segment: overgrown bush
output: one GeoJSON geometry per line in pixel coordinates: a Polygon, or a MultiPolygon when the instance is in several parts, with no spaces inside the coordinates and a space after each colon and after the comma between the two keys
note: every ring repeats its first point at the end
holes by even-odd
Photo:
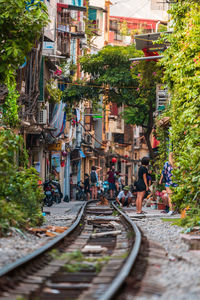
{"type": "Polygon", "coordinates": [[[23,139],[19,135],[15,135],[14,133],[7,129],[6,130],[2,129],[0,133],[0,234],[4,234],[8,230],[10,226],[21,228],[25,228],[27,226],[32,226],[41,224],[43,219],[41,212],[41,201],[43,197],[43,193],[38,186],[38,181],[39,179],[37,171],[33,168],[27,168],[27,153],[23,146],[23,139]]]}
{"type": "Polygon", "coordinates": [[[189,205],[191,209],[190,212],[190,217],[194,217],[194,224],[199,219],[195,217],[200,215],[199,203],[200,199],[200,45],[199,41],[200,31],[200,5],[198,1],[188,0],[180,0],[177,4],[173,4],[170,12],[173,22],[173,32],[169,37],[170,47],[165,51],[164,55],[163,64],[165,68],[165,74],[164,78],[170,89],[171,95],[171,120],[170,141],[173,147],[173,151],[175,155],[175,165],[174,174],[178,187],[174,189],[173,200],[179,208],[183,208],[189,205]]]}

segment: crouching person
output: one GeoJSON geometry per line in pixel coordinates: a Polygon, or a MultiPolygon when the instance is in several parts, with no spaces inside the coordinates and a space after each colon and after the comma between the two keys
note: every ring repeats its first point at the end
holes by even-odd
{"type": "Polygon", "coordinates": [[[116,199],[117,203],[121,206],[127,206],[127,207],[131,204],[133,195],[132,194],[130,191],[130,187],[129,186],[125,186],[123,189],[118,195],[116,199]]]}

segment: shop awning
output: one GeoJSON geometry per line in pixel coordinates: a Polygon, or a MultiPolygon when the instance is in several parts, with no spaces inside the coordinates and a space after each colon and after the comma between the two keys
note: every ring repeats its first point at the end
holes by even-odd
{"type": "Polygon", "coordinates": [[[159,127],[166,127],[170,125],[170,117],[164,117],[158,121],[157,124],[159,127]]]}
{"type": "MultiPolygon", "coordinates": [[[[142,50],[144,53],[145,57],[141,57],[131,58],[130,61],[152,60],[155,60],[163,58],[163,55],[158,54],[161,52],[161,53],[169,46],[169,42],[167,41],[161,44],[157,43],[154,43],[161,37],[161,33],[151,33],[147,34],[135,35],[135,39],[136,47],[137,50],[142,50]]],[[[163,32],[169,34],[172,32],[163,32]]]]}
{"type": "Polygon", "coordinates": [[[60,11],[63,9],[65,9],[77,11],[86,11],[86,7],[82,6],[79,6],[67,4],[57,3],[57,10],[60,11]]]}

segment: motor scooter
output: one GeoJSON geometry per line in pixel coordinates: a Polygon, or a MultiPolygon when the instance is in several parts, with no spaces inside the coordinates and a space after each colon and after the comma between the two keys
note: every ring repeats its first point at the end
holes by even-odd
{"type": "Polygon", "coordinates": [[[53,193],[52,189],[51,182],[52,181],[48,180],[43,183],[43,188],[45,196],[44,200],[43,198],[44,205],[49,207],[53,205],[53,201],[54,201],[53,197],[53,193]]]}
{"type": "Polygon", "coordinates": [[[81,181],[80,180],[77,184],[76,191],[76,200],[81,201],[86,201],[86,195],[84,191],[84,186],[83,186],[81,181]]]}
{"type": "Polygon", "coordinates": [[[60,185],[58,181],[52,180],[51,182],[53,193],[53,198],[54,202],[58,203],[56,204],[60,203],[62,198],[63,198],[63,194],[61,192],[60,185]]]}

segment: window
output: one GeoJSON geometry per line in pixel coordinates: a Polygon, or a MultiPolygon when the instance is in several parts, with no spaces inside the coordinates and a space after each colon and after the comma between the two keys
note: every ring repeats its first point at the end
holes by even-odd
{"type": "Polygon", "coordinates": [[[122,37],[120,33],[116,32],[114,32],[114,40],[118,41],[122,41],[122,37]]]}
{"type": "Polygon", "coordinates": [[[165,0],[151,0],[151,9],[154,10],[167,10],[167,1],[165,0]]]}

